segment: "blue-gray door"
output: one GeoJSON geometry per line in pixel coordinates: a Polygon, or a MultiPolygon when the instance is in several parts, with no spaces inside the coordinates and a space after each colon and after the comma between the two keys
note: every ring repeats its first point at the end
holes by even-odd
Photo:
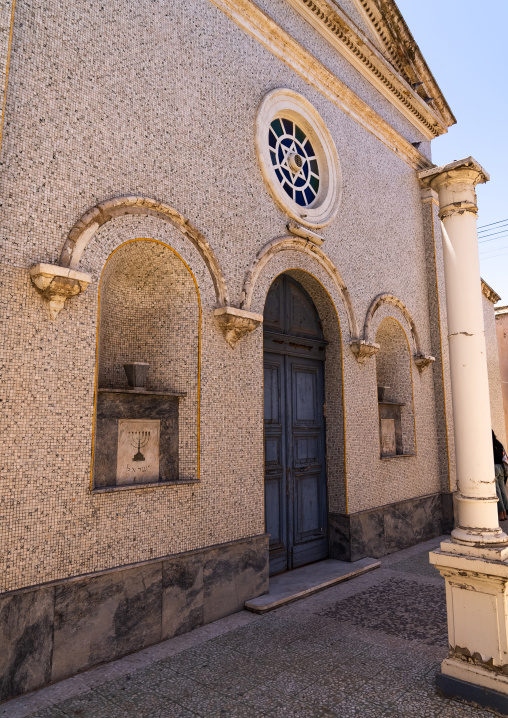
{"type": "Polygon", "coordinates": [[[325,344],[317,311],[303,287],[286,275],[281,275],[272,285],[267,298],[264,315],[264,395],[265,417],[265,511],[266,529],[270,536],[270,574],[277,573],[325,558],[328,553],[327,528],[327,495],[325,461],[324,383],[324,366],[325,344]]]}

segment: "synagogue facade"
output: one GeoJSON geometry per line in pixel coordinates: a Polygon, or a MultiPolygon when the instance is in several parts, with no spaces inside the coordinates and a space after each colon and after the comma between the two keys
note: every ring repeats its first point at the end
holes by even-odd
{"type": "MultiPolygon", "coordinates": [[[[421,184],[417,173],[432,168],[431,142],[456,121],[393,0],[196,0],[176,2],[43,3],[19,0],[2,5],[2,61],[6,79],[1,141],[2,249],[2,463],[0,502],[0,700],[12,697],[171,637],[241,609],[245,601],[268,591],[270,575],[328,557],[349,561],[379,557],[443,533],[453,526],[453,495],[456,483],[442,235],[436,191],[421,184]]],[[[491,391],[498,437],[506,441],[497,378],[491,391]]],[[[494,328],[493,305],[485,293],[486,315],[494,328]]]]}

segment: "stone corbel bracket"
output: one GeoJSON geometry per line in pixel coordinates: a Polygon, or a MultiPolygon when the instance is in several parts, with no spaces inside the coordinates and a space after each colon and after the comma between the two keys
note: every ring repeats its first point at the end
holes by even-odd
{"type": "Polygon", "coordinates": [[[39,293],[48,301],[50,316],[53,321],[64,306],[66,300],[85,291],[87,287],[91,282],[93,277],[89,274],[56,265],[44,264],[40,263],[30,268],[30,275],[32,282],[39,293]]]}
{"type": "Polygon", "coordinates": [[[293,221],[289,221],[286,226],[289,232],[294,235],[308,240],[309,241],[318,246],[321,246],[325,241],[324,237],[309,229],[300,225],[293,221]]]}
{"type": "Polygon", "coordinates": [[[255,330],[263,321],[263,315],[229,306],[224,306],[214,310],[215,320],[225,336],[226,341],[233,348],[239,340],[249,333],[255,330]]]}
{"type": "Polygon", "coordinates": [[[420,373],[421,373],[429,366],[435,361],[435,357],[430,355],[420,354],[414,354],[414,361],[420,373]]]}
{"type": "Polygon", "coordinates": [[[357,359],[358,363],[363,364],[368,359],[376,354],[380,350],[380,345],[376,343],[366,341],[362,339],[352,339],[349,344],[351,350],[357,359]]]}

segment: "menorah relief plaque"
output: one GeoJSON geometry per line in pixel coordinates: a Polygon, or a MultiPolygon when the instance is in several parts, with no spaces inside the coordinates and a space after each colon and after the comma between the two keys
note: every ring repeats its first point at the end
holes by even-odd
{"type": "Polygon", "coordinates": [[[381,456],[396,456],[396,435],[395,420],[392,418],[384,418],[380,420],[381,430],[381,456]]]}
{"type": "Polygon", "coordinates": [[[161,420],[142,420],[118,419],[118,439],[116,485],[124,484],[151,483],[159,481],[160,422],[161,420]]]}
{"type": "Polygon", "coordinates": [[[94,490],[110,490],[116,487],[125,490],[138,485],[177,481],[179,477],[179,404],[182,396],[172,393],[143,392],[136,389],[99,389],[97,399],[94,456],[94,490]]]}

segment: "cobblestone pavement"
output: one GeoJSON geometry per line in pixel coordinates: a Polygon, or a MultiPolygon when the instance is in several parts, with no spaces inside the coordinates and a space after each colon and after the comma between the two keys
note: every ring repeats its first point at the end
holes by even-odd
{"type": "Polygon", "coordinates": [[[466,716],[492,718],[492,713],[436,696],[433,679],[447,648],[444,581],[428,563],[428,551],[440,542],[436,539],[385,558],[379,569],[263,616],[243,612],[162,644],[0,706],[1,718],[194,718],[248,718],[281,716],[296,718],[354,717],[457,718],[466,716]]]}

